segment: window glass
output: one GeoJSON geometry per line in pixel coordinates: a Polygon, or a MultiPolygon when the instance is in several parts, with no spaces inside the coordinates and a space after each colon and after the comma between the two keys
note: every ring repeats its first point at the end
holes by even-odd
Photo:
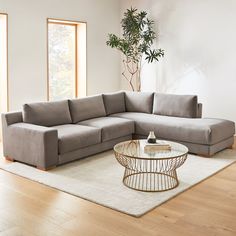
{"type": "Polygon", "coordinates": [[[48,23],[48,43],[49,73],[49,100],[56,100],[72,98],[76,97],[76,44],[76,25],[72,25],[60,23],[48,23]]]}

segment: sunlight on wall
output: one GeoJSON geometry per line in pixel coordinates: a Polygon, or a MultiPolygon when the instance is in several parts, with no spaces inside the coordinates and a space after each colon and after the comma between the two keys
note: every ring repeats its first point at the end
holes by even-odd
{"type": "Polygon", "coordinates": [[[191,0],[180,1],[172,0],[122,0],[122,12],[131,6],[148,12],[149,16],[155,23],[155,31],[158,35],[158,39],[154,46],[165,50],[165,55],[158,63],[151,65],[146,64],[142,74],[143,90],[148,91],[155,91],[165,93],[188,94],[197,94],[201,103],[203,103],[203,116],[221,118],[232,120],[236,122],[235,98],[236,84],[235,80],[236,74],[236,43],[236,17],[235,13],[236,5],[236,1],[227,1],[201,0],[197,1],[191,0]]]}

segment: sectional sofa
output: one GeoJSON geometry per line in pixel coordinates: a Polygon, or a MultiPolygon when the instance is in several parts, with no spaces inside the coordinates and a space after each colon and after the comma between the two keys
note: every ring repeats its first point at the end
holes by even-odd
{"type": "Polygon", "coordinates": [[[217,152],[229,147],[234,143],[235,125],[232,121],[219,119],[201,118],[201,104],[198,104],[197,96],[183,95],[176,95],[141,92],[129,92],[121,91],[114,93],[97,95],[79,99],[25,104],[22,112],[13,112],[2,114],[3,136],[3,148],[5,157],[10,160],[20,161],[35,166],[40,169],[49,169],[58,165],[113,148],[116,143],[134,138],[146,138],[149,132],[153,129],[158,138],[176,141],[182,143],[188,147],[190,152],[195,154],[211,156],[217,152]]]}

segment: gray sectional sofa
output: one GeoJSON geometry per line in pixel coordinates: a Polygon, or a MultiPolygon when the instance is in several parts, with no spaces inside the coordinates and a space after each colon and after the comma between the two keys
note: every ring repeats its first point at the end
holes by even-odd
{"type": "Polygon", "coordinates": [[[231,121],[219,119],[201,118],[201,104],[198,104],[197,96],[183,95],[175,95],[141,92],[129,92],[121,91],[114,93],[97,95],[79,99],[68,100],[53,102],[25,104],[22,112],[13,112],[2,114],[3,132],[3,146],[4,154],[6,158],[26,163],[37,167],[41,169],[49,169],[58,165],[113,148],[116,143],[134,138],[146,138],[150,130],[154,130],[158,138],[180,142],[186,145],[191,153],[210,156],[232,145],[234,141],[235,128],[235,124],[231,121]]]}

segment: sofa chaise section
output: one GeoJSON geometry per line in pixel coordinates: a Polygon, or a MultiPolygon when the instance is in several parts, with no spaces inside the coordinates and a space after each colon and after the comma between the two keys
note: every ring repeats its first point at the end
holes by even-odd
{"type": "Polygon", "coordinates": [[[109,116],[129,119],[135,122],[135,131],[134,138],[146,138],[150,130],[154,131],[159,139],[164,139],[179,142],[184,144],[188,147],[190,152],[206,156],[210,156],[221,150],[232,146],[234,141],[235,127],[234,122],[221,119],[205,118],[201,118],[202,105],[198,103],[197,95],[178,95],[154,93],[130,93],[130,92],[125,95],[128,99],[126,99],[126,112],[114,113],[109,116]],[[147,104],[154,104],[147,109],[147,104]],[[139,95],[139,99],[135,98],[139,95]]]}
{"type": "Polygon", "coordinates": [[[194,153],[208,156],[212,155],[218,151],[224,143],[225,148],[233,145],[234,139],[233,137],[235,132],[234,127],[234,123],[228,120],[216,119],[205,118],[201,119],[195,118],[195,119],[157,115],[153,114],[138,113],[132,112],[121,113],[114,114],[111,116],[118,117],[128,119],[135,121],[135,137],[138,138],[143,137],[147,137],[150,130],[153,130],[159,139],[165,139],[179,142],[183,143],[188,147],[190,152],[194,153]]]}

